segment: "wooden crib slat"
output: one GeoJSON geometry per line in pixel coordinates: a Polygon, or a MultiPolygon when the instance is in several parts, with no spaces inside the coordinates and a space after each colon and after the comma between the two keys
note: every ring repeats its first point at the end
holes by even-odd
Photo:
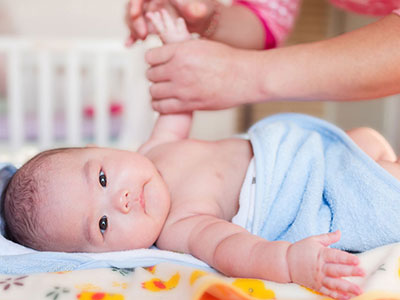
{"type": "Polygon", "coordinates": [[[82,139],[87,135],[94,134],[94,143],[104,146],[115,146],[130,149],[141,144],[149,136],[154,120],[154,114],[151,109],[148,85],[145,75],[146,65],[144,59],[144,52],[149,46],[147,41],[128,49],[123,47],[119,40],[74,40],[32,39],[9,37],[0,37],[0,51],[5,52],[7,57],[7,116],[8,140],[0,142],[0,146],[12,151],[17,150],[28,145],[38,150],[46,148],[64,146],[82,146],[93,141],[82,139]],[[111,91],[118,101],[124,100],[122,115],[110,116],[109,103],[111,91]],[[27,131],[25,118],[27,106],[32,106],[31,99],[37,103],[37,115],[27,121],[39,124],[27,131]],[[88,111],[83,112],[83,104],[93,100],[94,117],[93,122],[88,111]],[[115,74],[123,74],[124,84],[116,80],[115,74]],[[26,93],[27,87],[38,94],[33,95],[26,93]],[[127,64],[121,63],[121,56],[126,56],[127,64]],[[36,140],[27,140],[29,133],[29,137],[38,136],[36,140]],[[33,73],[25,74],[25,69],[33,73]],[[120,92],[121,84],[124,92],[120,92]],[[32,68],[32,64],[38,67],[32,68]],[[63,111],[58,110],[62,106],[63,111]]]}
{"type": "Polygon", "coordinates": [[[39,106],[38,110],[39,124],[39,145],[40,149],[46,149],[51,147],[52,143],[53,131],[52,120],[53,122],[52,113],[52,77],[50,55],[49,51],[41,51],[38,58],[39,80],[39,96],[38,100],[39,106]]]}
{"type": "Polygon", "coordinates": [[[107,146],[110,133],[110,125],[109,108],[108,110],[109,102],[108,100],[109,96],[109,90],[107,76],[107,57],[106,52],[101,52],[96,55],[95,59],[94,76],[95,74],[94,85],[94,99],[95,115],[94,113],[95,121],[94,140],[96,145],[103,146],[107,146]]]}
{"type": "Polygon", "coordinates": [[[67,120],[66,124],[67,130],[66,143],[70,146],[76,146],[80,145],[82,138],[82,134],[81,130],[82,126],[82,116],[81,111],[80,96],[79,94],[80,88],[79,80],[80,76],[79,61],[79,57],[78,52],[72,51],[67,54],[66,64],[67,75],[66,77],[67,81],[66,83],[67,89],[66,114],[67,120]]]}
{"type": "Polygon", "coordinates": [[[126,62],[124,66],[124,96],[125,100],[124,107],[126,108],[124,111],[124,130],[122,138],[124,148],[132,145],[137,148],[142,143],[149,137],[154,121],[155,113],[152,111],[149,90],[149,83],[145,76],[147,66],[144,59],[144,54],[146,49],[142,43],[132,48],[130,54],[126,58],[126,62]]]}
{"type": "Polygon", "coordinates": [[[12,150],[16,150],[20,148],[23,144],[24,140],[24,112],[22,102],[22,96],[21,89],[22,85],[21,62],[21,54],[17,48],[8,48],[8,63],[7,70],[8,78],[7,82],[8,98],[8,113],[9,117],[8,121],[9,129],[10,145],[12,150]]]}

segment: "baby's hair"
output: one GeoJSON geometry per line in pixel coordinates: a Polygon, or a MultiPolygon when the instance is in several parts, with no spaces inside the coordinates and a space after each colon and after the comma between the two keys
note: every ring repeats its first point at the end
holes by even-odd
{"type": "Polygon", "coordinates": [[[23,165],[12,177],[4,191],[2,200],[3,206],[3,215],[5,223],[5,234],[7,238],[15,242],[34,249],[40,250],[45,241],[45,235],[40,225],[38,218],[38,204],[41,202],[39,190],[48,183],[42,181],[40,176],[43,171],[46,172],[43,168],[48,159],[57,154],[71,150],[71,148],[60,148],[58,149],[53,149],[42,152],[35,156],[23,165]]]}

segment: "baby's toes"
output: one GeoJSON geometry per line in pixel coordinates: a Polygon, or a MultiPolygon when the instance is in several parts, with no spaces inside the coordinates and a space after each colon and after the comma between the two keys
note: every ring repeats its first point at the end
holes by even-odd
{"type": "Polygon", "coordinates": [[[325,277],[322,281],[323,288],[325,288],[333,292],[339,293],[337,294],[340,295],[354,295],[356,296],[362,294],[362,292],[361,288],[357,285],[346,280],[339,278],[337,278],[325,277]]]}
{"type": "Polygon", "coordinates": [[[326,276],[336,278],[340,277],[357,276],[364,276],[365,272],[361,268],[357,266],[352,265],[332,264],[328,263],[323,266],[323,271],[326,276]]]}

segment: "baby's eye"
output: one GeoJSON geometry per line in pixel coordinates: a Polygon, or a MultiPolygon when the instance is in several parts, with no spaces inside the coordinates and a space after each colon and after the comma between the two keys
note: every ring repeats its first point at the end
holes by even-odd
{"type": "Polygon", "coordinates": [[[99,226],[101,234],[105,234],[104,233],[107,229],[108,225],[108,221],[107,216],[103,216],[100,220],[99,222],[99,226]]]}
{"type": "Polygon", "coordinates": [[[106,187],[107,183],[107,179],[105,174],[102,169],[101,171],[100,169],[99,176],[99,182],[102,187],[106,187]]]}

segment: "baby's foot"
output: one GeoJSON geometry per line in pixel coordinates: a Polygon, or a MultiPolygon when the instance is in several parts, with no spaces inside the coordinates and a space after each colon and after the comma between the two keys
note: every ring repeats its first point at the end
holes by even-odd
{"type": "Polygon", "coordinates": [[[178,18],[174,20],[166,10],[162,9],[161,12],[148,12],[146,15],[151,21],[159,34],[161,39],[165,43],[173,43],[185,41],[190,39],[190,34],[187,29],[185,22],[182,18],[178,18]]]}

